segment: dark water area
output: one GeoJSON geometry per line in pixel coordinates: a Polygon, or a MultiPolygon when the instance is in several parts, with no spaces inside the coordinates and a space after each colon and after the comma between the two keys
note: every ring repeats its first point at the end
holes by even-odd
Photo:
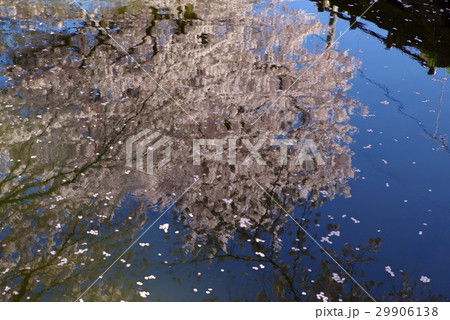
{"type": "Polygon", "coordinates": [[[430,69],[429,74],[435,74],[438,68],[448,68],[450,64],[450,57],[448,53],[450,41],[450,15],[449,2],[445,0],[439,1],[380,1],[369,10],[361,16],[361,9],[370,8],[371,1],[316,1],[318,11],[330,11],[330,20],[333,24],[338,18],[348,21],[351,29],[358,29],[383,42],[387,48],[396,48],[430,69]],[[383,32],[369,27],[364,23],[356,20],[359,16],[373,24],[383,32]]]}
{"type": "Polygon", "coordinates": [[[20,1],[0,0],[0,300],[10,301],[447,301],[450,296],[450,276],[447,271],[450,253],[450,166],[449,131],[450,5],[447,1],[381,0],[376,3],[365,1],[168,1],[20,1]]]}

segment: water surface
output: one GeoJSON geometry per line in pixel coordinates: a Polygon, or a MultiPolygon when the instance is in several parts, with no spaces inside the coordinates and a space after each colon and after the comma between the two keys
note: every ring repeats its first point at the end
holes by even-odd
{"type": "MultiPolygon", "coordinates": [[[[371,6],[368,1],[291,1],[285,2],[233,1],[163,2],[155,1],[7,1],[0,1],[0,290],[2,301],[281,301],[377,301],[448,300],[450,279],[445,267],[450,247],[447,227],[450,222],[448,123],[449,9],[445,1],[385,1],[371,6]],[[127,167],[126,142],[145,130],[172,139],[161,146],[172,150],[170,162],[150,173],[144,160],[142,173],[135,157],[127,167]],[[286,149],[287,162],[280,162],[281,146],[271,145],[272,138],[314,142],[325,164],[321,165],[315,156],[299,165],[292,165],[302,152],[296,143],[286,149]],[[218,162],[206,159],[215,149],[202,148],[201,164],[193,163],[193,140],[214,139],[224,141],[224,155],[218,162]],[[258,164],[245,143],[263,141],[258,150],[266,165],[258,164]],[[231,150],[236,150],[236,163],[228,161],[231,150]]],[[[155,164],[164,158],[164,152],[155,153],[155,164]]]]}

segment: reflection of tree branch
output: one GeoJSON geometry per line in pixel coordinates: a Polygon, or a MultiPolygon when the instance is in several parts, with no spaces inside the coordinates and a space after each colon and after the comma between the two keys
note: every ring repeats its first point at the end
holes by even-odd
{"type": "MultiPolygon", "coordinates": [[[[16,175],[13,175],[14,171],[20,167],[21,163],[17,162],[17,161],[13,163],[13,165],[9,168],[7,177],[0,181],[0,192],[2,192],[2,188],[5,184],[5,183],[9,182],[18,176],[22,176],[26,171],[30,164],[30,159],[27,159],[27,162],[25,167],[21,172],[16,175]]],[[[28,146],[28,151],[30,151],[32,146],[35,142],[37,140],[44,135],[55,120],[56,116],[51,118],[49,122],[41,132],[41,133],[37,134],[34,138],[28,141],[23,145],[19,146],[22,148],[16,153],[20,154],[24,154],[22,153],[29,154],[22,149],[28,146]]],[[[30,178],[26,177],[25,179],[31,179],[31,176],[30,178]]],[[[0,204],[1,202],[1,197],[0,199],[0,204]]]]}
{"type": "Polygon", "coordinates": [[[435,130],[433,136],[434,138],[438,138],[436,136],[438,131],[440,115],[441,115],[442,107],[442,101],[444,93],[444,89],[446,82],[447,81],[443,81],[441,89],[441,92],[439,100],[439,109],[438,114],[436,118],[436,125],[435,130]]]}
{"type": "Polygon", "coordinates": [[[443,150],[450,154],[450,150],[446,143],[440,139],[436,137],[430,132],[428,131],[420,120],[413,116],[409,114],[405,111],[405,107],[403,103],[397,99],[393,97],[388,87],[371,79],[366,76],[363,70],[358,70],[358,71],[362,77],[374,85],[378,87],[383,90],[386,97],[397,104],[397,110],[403,115],[413,120],[422,130],[425,136],[429,137],[434,141],[438,143],[443,150]]]}

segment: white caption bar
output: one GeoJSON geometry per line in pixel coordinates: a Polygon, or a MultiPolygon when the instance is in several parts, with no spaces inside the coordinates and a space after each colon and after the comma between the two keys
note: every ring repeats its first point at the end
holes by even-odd
{"type": "Polygon", "coordinates": [[[12,318],[40,320],[67,319],[143,319],[217,319],[229,320],[250,318],[259,320],[292,319],[306,320],[320,319],[328,320],[335,319],[361,319],[365,320],[400,319],[423,319],[446,320],[450,319],[450,303],[319,303],[306,302],[298,303],[222,303],[217,303],[0,303],[1,318],[6,319],[12,318]]]}

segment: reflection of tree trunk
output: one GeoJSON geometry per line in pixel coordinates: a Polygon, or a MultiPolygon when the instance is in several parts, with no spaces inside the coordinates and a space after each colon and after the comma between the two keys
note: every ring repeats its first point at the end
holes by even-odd
{"type": "Polygon", "coordinates": [[[437,70],[436,67],[432,66],[430,66],[428,71],[428,75],[435,75],[437,70]]]}
{"type": "Polygon", "coordinates": [[[350,29],[353,30],[357,28],[357,16],[352,15],[350,18],[350,29]]]}
{"type": "Polygon", "coordinates": [[[442,83],[441,92],[439,103],[439,111],[436,120],[436,125],[435,130],[433,135],[433,139],[434,137],[436,139],[438,131],[439,125],[439,121],[442,110],[442,102],[444,91],[446,81],[445,83],[445,81],[442,83]]]}
{"type": "Polygon", "coordinates": [[[318,7],[318,11],[320,12],[324,12],[325,8],[327,8],[329,5],[329,0],[322,0],[317,3],[318,7]]]}
{"type": "Polygon", "coordinates": [[[388,49],[392,48],[393,45],[395,41],[394,36],[395,38],[395,34],[391,31],[389,31],[387,37],[386,35],[386,39],[384,41],[387,49],[388,47],[388,49]]]}
{"type": "Polygon", "coordinates": [[[330,16],[329,25],[330,29],[328,34],[327,37],[327,48],[329,48],[332,44],[335,36],[336,30],[335,26],[337,22],[338,18],[337,14],[338,8],[337,6],[333,6],[331,13],[330,11],[330,16]]]}

